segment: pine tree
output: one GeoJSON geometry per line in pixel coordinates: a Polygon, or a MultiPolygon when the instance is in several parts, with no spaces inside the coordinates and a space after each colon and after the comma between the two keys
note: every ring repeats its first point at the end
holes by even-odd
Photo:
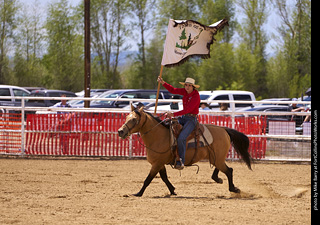
{"type": "Polygon", "coordinates": [[[181,36],[179,36],[179,40],[183,40],[187,39],[186,35],[185,28],[184,28],[181,34],[181,36]]]}

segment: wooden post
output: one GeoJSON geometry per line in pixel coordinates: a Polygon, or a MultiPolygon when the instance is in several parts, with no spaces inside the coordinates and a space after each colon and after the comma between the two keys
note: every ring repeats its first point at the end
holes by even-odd
{"type": "MultiPolygon", "coordinates": [[[[91,76],[91,65],[90,60],[91,62],[90,43],[90,0],[84,0],[84,11],[85,16],[84,20],[85,30],[85,41],[84,45],[85,51],[85,57],[84,61],[85,61],[84,65],[85,69],[84,78],[84,90],[85,94],[84,97],[90,97],[90,90],[91,86],[90,82],[91,76]]],[[[90,106],[90,101],[86,100],[85,102],[84,100],[84,106],[85,108],[89,108],[90,106]]]]}
{"type": "MultiPolygon", "coordinates": [[[[154,115],[156,115],[158,101],[159,97],[160,87],[160,82],[158,82],[157,95],[156,99],[155,108],[154,115]]],[[[162,74],[163,68],[165,66],[161,65],[161,67],[159,77],[162,78],[162,74]]]]}

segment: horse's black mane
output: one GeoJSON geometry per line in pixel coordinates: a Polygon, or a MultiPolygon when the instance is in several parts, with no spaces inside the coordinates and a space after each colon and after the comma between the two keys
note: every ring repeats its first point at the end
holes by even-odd
{"type": "MultiPolygon", "coordinates": [[[[168,129],[170,128],[170,124],[164,123],[159,117],[155,116],[151,113],[146,111],[143,111],[154,119],[159,123],[168,129]]],[[[140,116],[141,116],[141,115],[138,109],[135,109],[134,112],[140,116]]]]}

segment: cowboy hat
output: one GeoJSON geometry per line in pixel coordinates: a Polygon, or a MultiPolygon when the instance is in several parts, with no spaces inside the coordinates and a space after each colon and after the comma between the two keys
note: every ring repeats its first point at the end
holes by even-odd
{"type": "Polygon", "coordinates": [[[195,82],[196,81],[192,78],[186,78],[185,82],[179,82],[180,84],[185,85],[185,83],[187,83],[192,84],[195,88],[199,88],[200,86],[201,85],[196,85],[195,82]]]}

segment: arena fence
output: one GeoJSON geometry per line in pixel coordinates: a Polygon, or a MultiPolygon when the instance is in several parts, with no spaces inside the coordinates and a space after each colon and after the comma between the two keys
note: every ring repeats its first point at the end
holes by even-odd
{"type": "MultiPolygon", "coordinates": [[[[109,109],[102,109],[28,108],[24,107],[1,107],[2,111],[0,119],[0,154],[31,155],[70,156],[127,157],[146,157],[146,150],[143,144],[143,140],[136,134],[131,135],[129,138],[124,140],[119,137],[117,131],[125,121],[128,111],[109,109]],[[37,114],[33,112],[40,110],[46,112],[50,111],[54,114],[37,114]]],[[[285,121],[271,120],[277,115],[299,116],[302,117],[310,115],[310,112],[299,113],[285,112],[250,112],[250,114],[242,112],[222,112],[202,111],[199,116],[199,123],[212,124],[233,128],[248,135],[250,142],[249,151],[253,159],[264,160],[287,160],[310,161],[311,157],[311,128],[310,123],[302,123],[302,132],[297,130],[296,121],[285,121]]],[[[229,159],[236,159],[239,157],[231,147],[228,156],[229,159]]],[[[159,116],[163,116],[162,112],[159,112],[159,116]]]]}

